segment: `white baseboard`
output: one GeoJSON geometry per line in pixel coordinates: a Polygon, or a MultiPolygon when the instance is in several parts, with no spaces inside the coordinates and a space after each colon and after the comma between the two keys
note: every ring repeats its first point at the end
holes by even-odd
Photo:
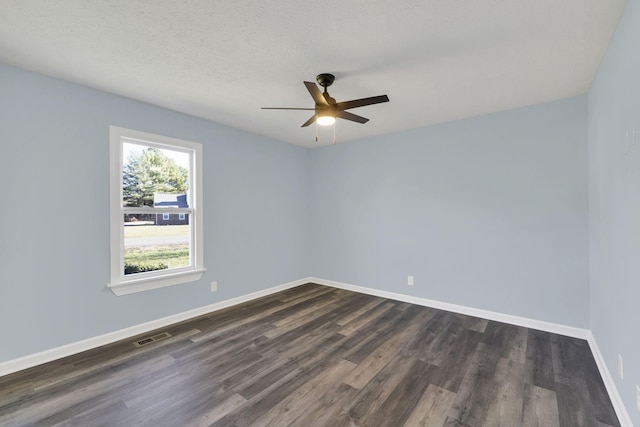
{"type": "Polygon", "coordinates": [[[605,362],[602,354],[592,333],[589,332],[588,342],[601,375],[604,383],[617,415],[620,423],[622,427],[633,427],[633,424],[615,384],[610,372],[605,362]]]}
{"type": "Polygon", "coordinates": [[[633,427],[630,417],[626,409],[595,340],[591,330],[574,327],[490,311],[433,300],[344,283],[309,276],[308,281],[319,284],[347,290],[400,301],[444,310],[477,317],[558,334],[586,340],[589,344],[620,423],[622,427],[633,427]]]}
{"type": "Polygon", "coordinates": [[[439,309],[495,321],[511,324],[558,334],[587,340],[590,335],[590,330],[522,317],[491,311],[433,300],[429,299],[354,285],[312,277],[307,279],[311,282],[375,296],[386,298],[439,309]]]}
{"type": "Polygon", "coordinates": [[[22,357],[0,363],[0,376],[6,375],[78,353],[151,331],[235,305],[311,282],[305,278],[234,298],[212,304],[148,322],[101,335],[22,357]]]}

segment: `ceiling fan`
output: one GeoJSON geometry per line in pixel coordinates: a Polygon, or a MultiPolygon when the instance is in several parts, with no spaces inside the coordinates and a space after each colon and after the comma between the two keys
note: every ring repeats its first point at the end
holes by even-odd
{"type": "Polygon", "coordinates": [[[327,93],[327,87],[331,86],[335,79],[334,74],[325,73],[317,75],[316,79],[319,85],[325,89],[322,93],[314,82],[303,81],[315,103],[315,108],[292,108],[270,107],[262,107],[262,109],[297,110],[311,110],[315,111],[314,115],[301,126],[305,127],[315,122],[319,125],[330,125],[335,123],[336,118],[339,118],[363,124],[370,120],[366,118],[351,113],[344,110],[346,110],[389,101],[388,95],[384,95],[342,102],[338,102],[327,93]]]}

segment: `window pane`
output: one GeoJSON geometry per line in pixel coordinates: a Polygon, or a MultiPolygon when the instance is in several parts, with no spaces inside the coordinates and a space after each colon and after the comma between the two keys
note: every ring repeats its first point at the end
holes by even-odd
{"type": "Polygon", "coordinates": [[[141,207],[145,206],[152,207],[189,207],[189,173],[190,158],[187,153],[175,150],[160,148],[127,142],[123,142],[123,177],[123,207],[141,207]]]}
{"type": "Polygon", "coordinates": [[[180,220],[178,213],[169,215],[167,220],[163,219],[163,213],[157,214],[129,214],[124,216],[124,249],[125,275],[158,270],[180,268],[190,266],[190,232],[189,214],[185,214],[185,219],[180,220]]]}

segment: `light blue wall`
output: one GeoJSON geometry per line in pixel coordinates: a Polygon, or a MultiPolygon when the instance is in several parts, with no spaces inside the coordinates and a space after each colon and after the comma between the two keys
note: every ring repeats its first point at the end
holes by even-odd
{"type": "Polygon", "coordinates": [[[149,105],[28,72],[0,64],[0,195],[0,362],[120,329],[305,277],[308,269],[307,238],[308,150],[271,140],[149,105]],[[199,282],[119,297],[114,296],[106,287],[109,280],[109,124],[203,143],[204,153],[205,266],[208,270],[199,282]],[[211,294],[208,284],[215,279],[219,284],[219,291],[211,294]]]}
{"type": "Polygon", "coordinates": [[[588,327],[588,257],[587,114],[586,96],[514,110],[314,150],[311,160],[311,219],[312,235],[311,274],[317,277],[578,327],[588,327]],[[407,275],[415,276],[415,287],[407,286],[407,275]]]}
{"type": "Polygon", "coordinates": [[[640,150],[640,0],[630,0],[589,93],[590,204],[591,272],[591,327],[600,349],[635,425],[640,426],[640,414],[636,411],[635,385],[640,383],[640,150]],[[617,358],[619,353],[624,358],[624,381],[617,376],[617,358]],[[636,142],[627,146],[627,131],[636,131],[636,142]]]}
{"type": "Polygon", "coordinates": [[[581,327],[588,326],[586,215],[586,103],[583,97],[314,150],[306,150],[152,106],[0,64],[0,139],[3,145],[0,174],[5,185],[0,221],[0,330],[9,344],[0,348],[0,362],[312,275],[319,277],[581,327]],[[205,213],[205,263],[208,271],[200,282],[117,298],[105,286],[108,282],[108,125],[115,125],[204,143],[205,213]],[[211,280],[219,281],[219,293],[207,292],[211,280]],[[405,286],[409,273],[417,278],[415,288],[405,286]]]}

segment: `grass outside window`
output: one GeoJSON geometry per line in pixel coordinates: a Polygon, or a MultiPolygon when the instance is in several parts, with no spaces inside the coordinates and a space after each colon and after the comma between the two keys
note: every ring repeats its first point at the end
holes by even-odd
{"type": "Polygon", "coordinates": [[[142,226],[125,226],[124,230],[125,244],[124,259],[125,265],[133,265],[152,270],[180,268],[190,266],[188,235],[189,237],[189,225],[168,225],[164,226],[150,225],[142,226]]]}

